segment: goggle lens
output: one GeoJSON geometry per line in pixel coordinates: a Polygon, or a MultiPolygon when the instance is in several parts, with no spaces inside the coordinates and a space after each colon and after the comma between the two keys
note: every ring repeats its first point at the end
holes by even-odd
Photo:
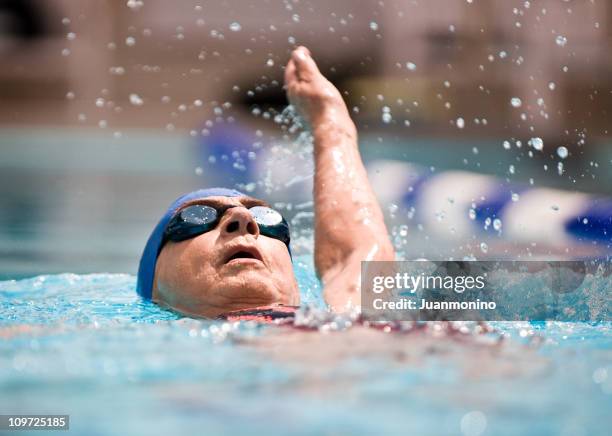
{"type": "MultiPolygon", "coordinates": [[[[221,217],[225,211],[233,206],[221,209],[217,209],[211,206],[205,205],[192,205],[183,209],[174,216],[168,224],[164,232],[164,239],[179,242],[198,236],[211,230],[217,225],[221,217]]],[[[281,214],[277,211],[268,207],[262,206],[255,206],[248,209],[254,218],[259,227],[261,234],[280,240],[289,246],[290,238],[290,233],[288,224],[281,214]]]]}

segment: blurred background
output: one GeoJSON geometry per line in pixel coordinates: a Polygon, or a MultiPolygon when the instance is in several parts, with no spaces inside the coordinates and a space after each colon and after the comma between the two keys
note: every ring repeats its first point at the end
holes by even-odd
{"type": "Polygon", "coordinates": [[[136,272],[138,258],[148,235],[164,208],[178,195],[195,188],[216,185],[237,187],[273,203],[291,219],[298,252],[313,250],[308,238],[313,211],[311,143],[293,126],[283,89],[283,70],[293,47],[307,45],[324,74],[341,90],[358,127],[362,153],[387,218],[394,242],[404,257],[457,258],[556,256],[579,257],[603,256],[610,252],[612,170],[612,2],[601,0],[392,0],[370,1],[270,0],[182,1],[142,0],[0,0],[0,279],[58,272],[136,272]]]}

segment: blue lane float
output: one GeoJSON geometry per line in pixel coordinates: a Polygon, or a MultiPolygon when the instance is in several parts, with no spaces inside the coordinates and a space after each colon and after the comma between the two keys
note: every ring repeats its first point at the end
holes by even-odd
{"type": "Polygon", "coordinates": [[[612,251],[612,199],[576,192],[508,183],[495,177],[462,171],[448,171],[437,173],[429,173],[419,166],[397,161],[374,161],[368,167],[369,177],[382,203],[394,203],[411,211],[414,221],[422,225],[429,234],[445,239],[465,240],[474,236],[498,238],[520,243],[539,243],[550,246],[595,245],[607,251],[612,251]]]}

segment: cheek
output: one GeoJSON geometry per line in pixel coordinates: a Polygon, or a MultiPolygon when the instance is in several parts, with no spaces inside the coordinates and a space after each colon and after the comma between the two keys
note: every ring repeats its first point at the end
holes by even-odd
{"type": "Polygon", "coordinates": [[[166,246],[160,254],[157,265],[156,272],[160,289],[165,288],[170,290],[176,295],[188,296],[192,294],[201,294],[201,289],[207,289],[210,282],[214,282],[216,273],[211,264],[212,254],[212,248],[206,240],[196,238],[190,240],[166,246]]]}
{"type": "Polygon", "coordinates": [[[283,304],[296,305],[300,305],[300,292],[294,272],[291,258],[285,245],[281,243],[281,245],[276,253],[275,277],[278,289],[282,289],[282,293],[284,296],[283,304]]]}
{"type": "Polygon", "coordinates": [[[217,280],[217,272],[214,266],[215,254],[214,248],[209,240],[203,237],[199,237],[192,240],[188,241],[186,246],[179,260],[180,263],[186,266],[184,273],[188,276],[183,279],[191,284],[191,288],[195,289],[200,295],[204,289],[210,289],[211,285],[217,280]]]}
{"type": "Polygon", "coordinates": [[[282,242],[275,240],[266,241],[266,249],[270,256],[272,268],[278,280],[285,281],[286,284],[293,283],[295,279],[294,280],[293,266],[287,248],[282,242]]]}

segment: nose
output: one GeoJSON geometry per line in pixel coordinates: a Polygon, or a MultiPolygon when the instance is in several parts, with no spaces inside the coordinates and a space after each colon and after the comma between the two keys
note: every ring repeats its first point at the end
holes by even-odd
{"type": "Polygon", "coordinates": [[[259,236],[260,232],[258,225],[254,219],[253,215],[244,207],[233,207],[226,211],[221,228],[221,233],[225,235],[235,234],[236,235],[243,235],[250,234],[256,238],[259,236]]]}

